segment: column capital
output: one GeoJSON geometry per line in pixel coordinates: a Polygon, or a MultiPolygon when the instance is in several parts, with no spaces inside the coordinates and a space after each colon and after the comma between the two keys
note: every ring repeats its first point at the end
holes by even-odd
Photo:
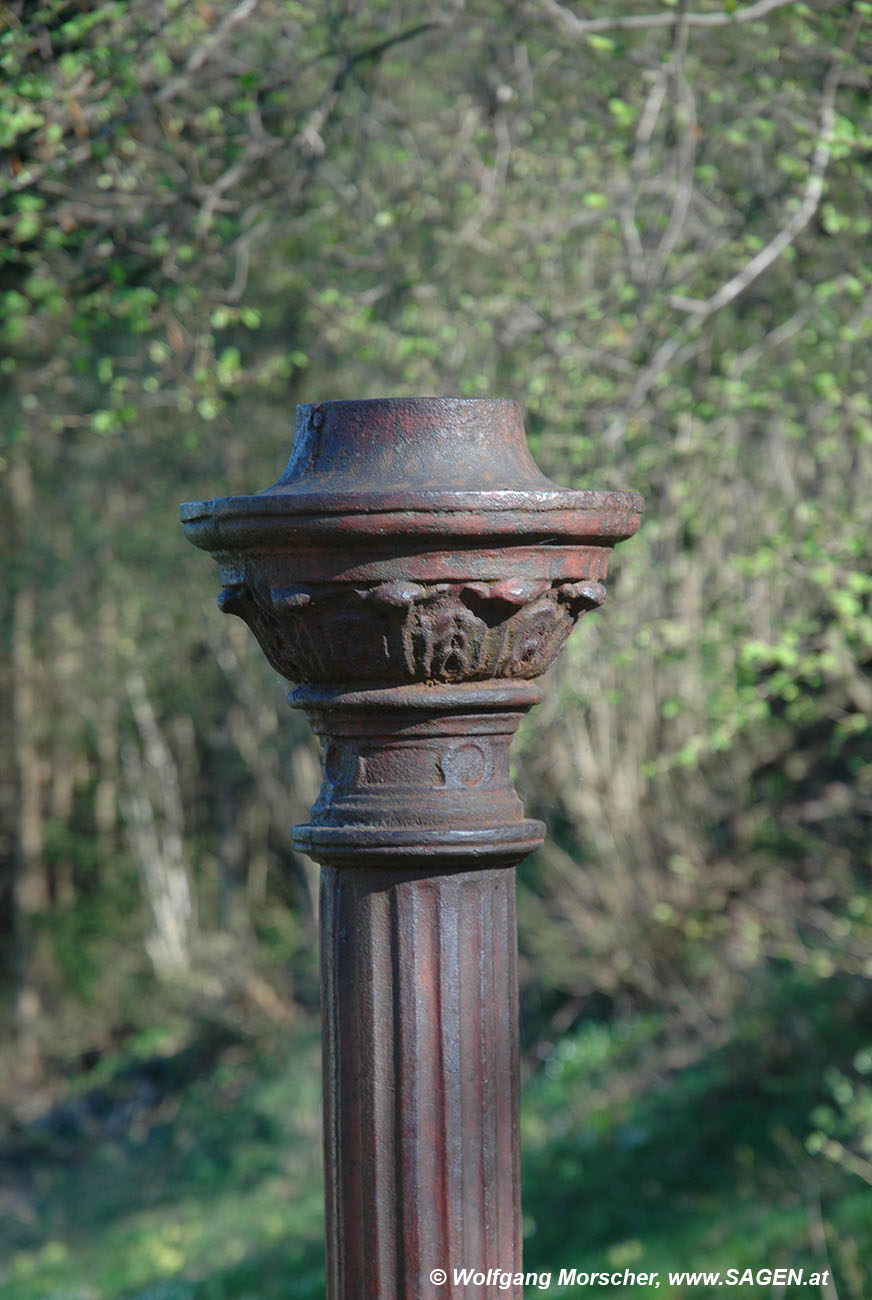
{"type": "Polygon", "coordinates": [[[292,453],[282,478],[264,493],[185,504],[181,514],[189,540],[216,556],[223,583],[219,606],[245,620],[275,670],[298,687],[291,702],[307,711],[324,745],[324,782],[310,825],[296,828],[296,843],[320,861],[346,865],[416,858],[450,870],[514,863],[541,842],[542,825],[526,820],[509,778],[509,743],[522,715],[539,697],[531,682],[555,662],[577,620],[604,601],[608,553],[616,542],[636,532],[643,503],[634,493],[563,490],[540,473],[528,452],[519,407],[502,399],[416,398],[321,403],[299,407],[292,453]]]}

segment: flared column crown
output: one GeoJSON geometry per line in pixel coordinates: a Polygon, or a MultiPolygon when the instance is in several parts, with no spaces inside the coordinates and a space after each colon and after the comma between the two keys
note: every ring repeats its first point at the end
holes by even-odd
{"type": "Polygon", "coordinates": [[[528,451],[518,405],[502,399],[414,398],[322,403],[298,407],[295,439],[287,468],[276,484],[259,494],[188,503],[181,510],[188,539],[215,556],[222,574],[221,608],[246,620],[272,666],[297,687],[291,702],[306,709],[324,742],[324,784],[310,824],[296,830],[298,845],[325,863],[369,862],[374,854],[429,856],[457,869],[514,862],[541,841],[541,824],[525,820],[509,776],[509,741],[522,715],[539,697],[531,682],[554,662],[578,618],[602,602],[609,550],[639,526],[642,502],[634,493],[563,490],[540,473],[528,451]]]}

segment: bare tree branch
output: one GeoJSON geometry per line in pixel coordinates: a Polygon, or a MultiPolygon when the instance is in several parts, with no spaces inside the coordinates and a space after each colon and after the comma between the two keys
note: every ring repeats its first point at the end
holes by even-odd
{"type": "Polygon", "coordinates": [[[653,284],[661,278],[666,259],[678,243],[686,224],[694,194],[693,174],[698,134],[695,97],[685,75],[685,66],[688,41],[687,0],[683,0],[675,14],[671,57],[656,72],[637,125],[636,140],[630,167],[619,197],[619,217],[631,275],[636,282],[653,284]],[[647,184],[643,174],[650,163],[652,139],[671,85],[672,118],[676,140],[674,153],[675,176],[669,220],[653,254],[646,252],[637,220],[637,195],[651,187],[650,177],[647,184]]]}
{"type": "Polygon", "coordinates": [[[855,15],[845,44],[831,64],[823,85],[818,136],[805,189],[799,206],[787,222],[759,252],[704,301],[673,296],[669,301],[671,306],[691,313],[692,320],[681,327],[658,347],[650,361],[637,376],[624,409],[614,420],[604,435],[607,444],[614,445],[620,441],[629,418],[644,402],[655,382],[687,345],[692,335],[719,311],[733,301],[767,270],[795,240],[812,219],[822,199],[826,171],[830,161],[835,124],[835,99],[843,71],[843,57],[853,47],[861,19],[855,15]]]}
{"type": "MultiPolygon", "coordinates": [[[[676,14],[668,12],[589,19],[582,19],[555,0],[538,0],[539,6],[566,34],[576,37],[614,30],[628,30],[672,27],[676,22],[676,14]]],[[[725,11],[709,13],[687,13],[684,19],[688,26],[710,28],[758,20],[773,11],[794,4],[797,0],[758,0],[754,4],[735,9],[732,13],[725,11]]]]}
{"type": "Polygon", "coordinates": [[[637,126],[635,145],[626,183],[622,188],[619,204],[619,216],[631,277],[640,283],[649,277],[643,246],[636,219],[636,201],[635,192],[650,156],[650,144],[668,91],[669,67],[664,64],[655,75],[637,126]]]}
{"type": "Polygon", "coordinates": [[[683,1],[676,18],[671,67],[675,99],[673,118],[677,135],[676,158],[676,182],[672,208],[667,226],[657,248],[657,258],[661,268],[681,237],[686,223],[694,191],[694,170],[698,132],[695,96],[685,74],[685,67],[689,32],[688,15],[686,11],[687,0],[683,1]]]}
{"type": "Polygon", "coordinates": [[[492,214],[505,183],[511,156],[512,143],[510,130],[505,112],[500,111],[495,114],[493,129],[496,148],[493,165],[482,167],[479,183],[480,204],[457,233],[457,243],[470,242],[476,237],[484,224],[492,214]]]}
{"type": "Polygon", "coordinates": [[[271,140],[255,139],[248,144],[243,155],[210,185],[206,189],[197,221],[198,234],[203,235],[209,228],[223,195],[245,177],[258,162],[280,149],[283,142],[277,139],[271,140]]]}
{"type": "Polygon", "coordinates": [[[818,207],[823,193],[826,170],[830,159],[835,121],[835,97],[842,66],[834,63],[825,81],[821,110],[820,130],[804,194],[799,206],[786,224],[744,267],[704,301],[684,299],[681,306],[704,320],[736,298],[778,258],[808,224],[818,207]]]}
{"type": "Polygon", "coordinates": [[[183,71],[168,81],[155,96],[155,102],[162,103],[174,97],[188,82],[190,76],[201,68],[221,44],[232,28],[249,17],[259,5],[260,0],[243,0],[224,16],[210,36],[193,50],[186,61],[183,71]]]}
{"type": "Polygon", "coordinates": [[[804,306],[783,321],[775,328],[767,333],[761,342],[753,344],[734,357],[729,367],[728,374],[731,379],[738,379],[750,365],[756,364],[764,354],[787,341],[800,331],[812,314],[810,307],[804,306]]]}
{"type": "Polygon", "coordinates": [[[320,102],[310,113],[296,138],[305,155],[312,158],[319,157],[324,153],[325,149],[321,134],[332,113],[347,80],[355,68],[362,64],[375,62],[391,48],[414,38],[441,25],[437,22],[429,21],[416,24],[392,35],[372,45],[345,54],[332,80],[320,102]]]}

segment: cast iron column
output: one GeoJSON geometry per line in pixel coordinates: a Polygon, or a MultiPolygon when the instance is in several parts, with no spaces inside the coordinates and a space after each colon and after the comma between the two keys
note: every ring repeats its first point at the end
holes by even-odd
{"type": "Polygon", "coordinates": [[[514,866],[543,840],[543,824],[526,819],[509,776],[509,743],[522,717],[541,696],[533,680],[554,662],[578,617],[603,602],[608,551],[638,528],[642,504],[636,494],[563,490],[541,475],[528,453],[519,408],[509,401],[428,398],[334,402],[299,407],[292,456],[280,481],[262,494],[186,504],[181,513],[189,540],[213,554],[222,568],[221,608],[245,619],[275,670],[297,685],[289,700],[306,711],[323,745],[323,785],[308,824],[294,828],[295,844],[323,864],[321,910],[328,1300],[473,1300],[522,1295],[522,1285],[501,1286],[495,1272],[521,1272],[518,1118],[517,989],[514,866]],[[454,1283],[454,1269],[480,1270],[486,1281],[454,1283]]]}

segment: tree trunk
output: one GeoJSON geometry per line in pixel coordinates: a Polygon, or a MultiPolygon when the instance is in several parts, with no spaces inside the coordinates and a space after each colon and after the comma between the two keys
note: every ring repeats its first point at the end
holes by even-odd
{"type": "MultiPolygon", "coordinates": [[[[20,578],[12,600],[11,681],[14,762],[17,803],[13,897],[15,982],[15,1015],[18,1066],[23,1079],[37,1078],[41,1068],[39,1025],[42,1007],[41,970],[48,956],[34,934],[34,923],[51,902],[43,852],[43,819],[38,749],[36,740],[38,715],[37,662],[34,645],[36,624],[36,594],[26,571],[20,578]]],[[[23,448],[15,447],[9,466],[9,484],[12,524],[17,554],[22,555],[32,511],[33,491],[31,468],[23,448]]]]}
{"type": "Polygon", "coordinates": [[[117,612],[114,594],[107,583],[100,589],[97,623],[100,668],[107,688],[97,694],[96,741],[98,772],[94,795],[94,816],[101,859],[109,860],[115,851],[118,819],[120,751],[118,715],[116,649],[119,635],[117,612]]]}
{"type": "Polygon", "coordinates": [[[128,744],[121,753],[126,771],[125,811],[132,849],[140,868],[144,892],[151,911],[152,929],[146,940],[146,948],[158,978],[168,981],[188,971],[191,964],[191,942],[195,926],[193,891],[184,858],[183,816],[176,765],[147,693],[145,681],[139,673],[130,673],[127,679],[127,690],[142,746],[128,744]]]}

